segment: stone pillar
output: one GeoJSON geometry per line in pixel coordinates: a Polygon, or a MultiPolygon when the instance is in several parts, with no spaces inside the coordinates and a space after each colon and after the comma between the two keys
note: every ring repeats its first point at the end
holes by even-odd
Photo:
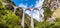
{"type": "Polygon", "coordinates": [[[33,11],[32,13],[33,9],[29,9],[31,10],[31,28],[34,28],[33,16],[33,11]]]}
{"type": "Polygon", "coordinates": [[[43,22],[43,16],[40,12],[41,8],[37,8],[39,9],[39,18],[40,22],[43,22]]]}
{"type": "Polygon", "coordinates": [[[19,8],[14,6],[14,15],[16,11],[17,8],[19,8]]]}
{"type": "Polygon", "coordinates": [[[23,27],[24,28],[24,22],[25,12],[25,8],[23,8],[23,13],[22,20],[21,24],[23,27]]]}
{"type": "Polygon", "coordinates": [[[41,16],[40,11],[41,8],[37,8],[39,9],[39,17],[40,23],[41,21],[40,16],[41,18],[40,14],[41,16]]]}

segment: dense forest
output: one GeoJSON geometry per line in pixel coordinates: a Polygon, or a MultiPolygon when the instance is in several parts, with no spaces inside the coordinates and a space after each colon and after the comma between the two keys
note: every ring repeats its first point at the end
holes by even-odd
{"type": "MultiPolygon", "coordinates": [[[[14,7],[12,5],[17,6],[14,4],[14,2],[11,2],[11,0],[0,0],[0,28],[23,28],[21,25],[21,21],[22,21],[22,14],[23,14],[23,11],[22,8],[17,8],[16,13],[14,13],[14,7]],[[4,5],[4,1],[5,3],[9,3],[8,5],[4,5]]],[[[60,12],[59,11],[60,8],[58,7],[58,5],[52,4],[52,2],[54,2],[55,0],[45,0],[43,6],[47,6],[44,8],[44,22],[39,22],[34,19],[34,28],[60,28],[60,12]],[[56,5],[52,7],[52,5],[56,5]],[[57,6],[56,8],[55,6],[57,6]],[[55,14],[55,13],[57,13],[55,14]],[[51,5],[50,4],[51,4],[51,5]],[[53,11],[52,11],[53,10],[53,11]],[[54,18],[53,18],[54,17],[54,18]]],[[[31,18],[28,14],[25,14],[25,23],[24,24],[25,24],[25,27],[24,28],[31,28],[31,26],[30,26],[30,18],[31,18]]],[[[60,1],[58,3],[60,2],[60,1]]],[[[57,4],[57,3],[56,4],[57,4]]]]}

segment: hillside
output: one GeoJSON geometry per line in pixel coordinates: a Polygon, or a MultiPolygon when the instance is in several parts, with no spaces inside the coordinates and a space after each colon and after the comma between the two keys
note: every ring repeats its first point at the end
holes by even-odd
{"type": "MultiPolygon", "coordinates": [[[[14,7],[12,5],[16,6],[15,5],[15,4],[9,0],[3,0],[5,1],[0,0],[0,28],[22,28],[21,24],[22,18],[22,12],[23,14],[22,8],[17,8],[15,15],[14,13],[14,7]],[[3,2],[10,3],[8,5],[4,5],[5,3],[3,5],[3,2]]],[[[31,17],[29,15],[25,14],[25,28],[27,28],[31,27],[30,24],[30,19],[31,17]]],[[[40,28],[39,26],[42,24],[39,25],[40,22],[39,22],[34,19],[34,26],[40,28]],[[37,25],[37,23],[38,23],[38,24],[37,25]]]]}
{"type": "Polygon", "coordinates": [[[46,6],[46,8],[44,8],[44,13],[45,17],[43,18],[45,18],[45,22],[50,22],[48,24],[50,23],[51,26],[47,25],[49,26],[46,27],[51,28],[60,28],[60,0],[45,0],[43,6],[46,6]]]}
{"type": "MultiPolygon", "coordinates": [[[[14,13],[14,7],[12,5],[16,6],[15,5],[14,2],[9,1],[11,0],[2,0],[4,1],[0,0],[0,28],[22,28],[22,25],[21,24],[23,11],[22,8],[17,8],[16,13],[14,13]],[[3,2],[10,3],[8,5],[4,5],[3,2]]],[[[44,6],[46,7],[42,9],[44,9],[44,22],[39,22],[34,19],[34,28],[60,28],[60,2],[59,4],[60,1],[57,2],[56,0],[45,0],[43,4],[43,6],[44,6]]],[[[24,20],[25,24],[25,28],[31,28],[31,25],[30,27],[31,24],[30,23],[31,19],[30,21],[31,17],[27,14],[25,14],[25,22],[24,20]]]]}

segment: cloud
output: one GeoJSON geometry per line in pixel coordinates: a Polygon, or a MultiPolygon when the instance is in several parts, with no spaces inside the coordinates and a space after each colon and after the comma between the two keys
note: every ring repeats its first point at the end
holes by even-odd
{"type": "Polygon", "coordinates": [[[40,13],[43,17],[40,17],[39,15],[39,11],[34,11],[33,15],[33,19],[34,17],[37,21],[42,22],[43,22],[43,19],[41,19],[45,16],[43,14],[44,10],[42,9],[41,8],[40,13]]]}
{"type": "Polygon", "coordinates": [[[21,3],[20,3],[18,7],[28,8],[27,7],[27,5],[25,5],[21,3]]]}
{"type": "Polygon", "coordinates": [[[44,1],[45,0],[38,0],[40,1],[36,1],[35,8],[40,7],[42,7],[42,5],[44,1]]]}
{"type": "Polygon", "coordinates": [[[27,7],[27,3],[26,5],[22,3],[20,3],[18,7],[29,8],[30,8],[34,5],[30,5],[30,7],[27,7]]]}
{"type": "Polygon", "coordinates": [[[45,0],[40,0],[36,1],[36,4],[34,5],[30,5],[30,7],[27,7],[27,3],[26,5],[22,3],[19,4],[19,7],[30,8],[33,6],[34,6],[34,8],[42,7],[42,5],[44,1],[45,0]]]}
{"type": "Polygon", "coordinates": [[[35,13],[33,13],[33,18],[35,18],[38,22],[39,20],[39,11],[35,11],[35,13]]]}

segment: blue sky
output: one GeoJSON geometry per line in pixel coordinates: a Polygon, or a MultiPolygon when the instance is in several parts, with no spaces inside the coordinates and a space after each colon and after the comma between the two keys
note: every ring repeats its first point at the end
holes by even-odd
{"type": "MultiPolygon", "coordinates": [[[[12,0],[16,5],[16,6],[20,7],[29,8],[36,8],[40,7],[41,9],[43,2],[45,0],[12,0]]],[[[38,22],[40,18],[39,17],[39,11],[35,10],[33,12],[33,16],[38,22]]],[[[44,10],[42,8],[40,11],[40,13],[43,15],[44,10]]],[[[27,10],[26,13],[30,16],[31,15],[29,10],[27,10]]]]}
{"type": "Polygon", "coordinates": [[[17,6],[22,3],[22,4],[27,5],[28,8],[29,6],[29,9],[32,4],[33,6],[31,8],[35,6],[36,2],[37,1],[39,0],[12,0],[14,3],[15,1],[15,3],[17,6]]]}
{"type": "Polygon", "coordinates": [[[24,8],[37,8],[35,6],[41,7],[40,6],[43,4],[41,3],[45,0],[11,0],[17,5],[15,6],[19,6],[19,4],[21,8],[23,6],[24,8]],[[25,7],[25,6],[26,6],[27,7],[25,7]]]}

